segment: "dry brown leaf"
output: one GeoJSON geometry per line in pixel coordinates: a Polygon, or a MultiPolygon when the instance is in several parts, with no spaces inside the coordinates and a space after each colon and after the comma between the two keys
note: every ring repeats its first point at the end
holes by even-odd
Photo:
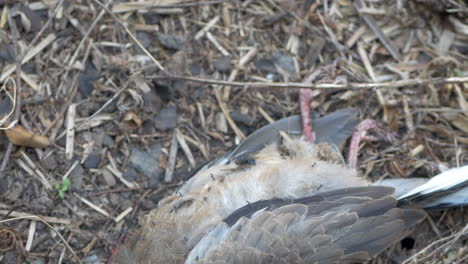
{"type": "Polygon", "coordinates": [[[23,127],[19,125],[12,127],[11,129],[5,130],[6,135],[10,142],[11,142],[16,145],[37,148],[45,148],[49,146],[50,142],[48,138],[44,136],[33,134],[28,131],[23,127]]]}
{"type": "Polygon", "coordinates": [[[131,129],[135,129],[141,127],[143,122],[135,112],[127,112],[124,117],[123,120],[124,125],[128,128],[131,129]]]}

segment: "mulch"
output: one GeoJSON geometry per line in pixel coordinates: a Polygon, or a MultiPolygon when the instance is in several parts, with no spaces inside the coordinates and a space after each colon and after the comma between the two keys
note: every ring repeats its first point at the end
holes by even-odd
{"type": "MultiPolygon", "coordinates": [[[[0,124],[5,132],[0,135],[0,263],[105,263],[118,243],[121,232],[138,226],[138,220],[191,175],[191,171],[235,146],[247,135],[271,121],[299,113],[298,88],[312,89],[314,97],[311,103],[314,113],[321,115],[350,106],[359,109],[360,117],[378,120],[399,136],[395,142],[377,141],[360,144],[359,169],[363,176],[376,180],[385,177],[431,177],[446,169],[468,163],[468,9],[466,1],[458,0],[365,1],[361,0],[312,1],[308,0],[224,1],[161,0],[153,1],[43,0],[29,2],[0,0],[0,124]],[[302,81],[321,66],[332,69],[311,84],[302,81]]],[[[373,263],[397,263],[407,259],[405,263],[461,263],[468,258],[468,212],[464,207],[440,212],[430,212],[430,218],[403,241],[382,254],[373,263]]]]}

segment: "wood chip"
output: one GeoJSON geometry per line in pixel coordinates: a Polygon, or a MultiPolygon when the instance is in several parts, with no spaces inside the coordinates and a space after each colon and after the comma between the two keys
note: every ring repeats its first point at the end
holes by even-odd
{"type": "Polygon", "coordinates": [[[75,128],[74,127],[75,123],[76,109],[76,104],[71,104],[68,109],[67,115],[66,118],[66,138],[65,155],[68,160],[70,160],[73,158],[74,150],[75,128]]]}
{"type": "Polygon", "coordinates": [[[108,212],[101,208],[96,205],[95,205],[90,201],[80,196],[76,193],[72,193],[85,204],[90,207],[94,210],[103,215],[107,217],[110,217],[110,214],[108,212]]]}
{"type": "Polygon", "coordinates": [[[174,131],[172,136],[171,145],[168,157],[168,161],[165,173],[164,181],[167,182],[172,182],[173,178],[174,171],[176,163],[176,160],[178,148],[178,144],[177,135],[175,131],[174,131]]]}

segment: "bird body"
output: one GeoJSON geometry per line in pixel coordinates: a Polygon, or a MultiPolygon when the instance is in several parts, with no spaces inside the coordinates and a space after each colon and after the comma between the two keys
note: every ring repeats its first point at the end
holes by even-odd
{"type": "Polygon", "coordinates": [[[368,185],[365,179],[358,177],[355,170],[346,168],[342,163],[341,159],[332,147],[326,143],[316,144],[308,144],[298,139],[280,146],[276,144],[269,145],[253,156],[256,164],[252,166],[232,163],[225,165],[218,165],[199,172],[195,177],[211,179],[202,187],[196,184],[189,190],[183,194],[176,193],[161,201],[157,209],[153,210],[146,218],[141,231],[135,239],[134,254],[143,259],[161,259],[161,263],[169,263],[178,262],[185,257],[177,252],[187,252],[196,245],[203,236],[212,228],[237,209],[254,202],[273,198],[288,199],[295,199],[312,195],[317,192],[341,188],[368,185]],[[168,239],[168,243],[162,243],[161,238],[168,239]]]}
{"type": "MultiPolygon", "coordinates": [[[[252,149],[242,144],[232,152],[204,167],[175,193],[161,201],[158,208],[152,210],[145,218],[140,227],[128,240],[125,246],[119,250],[115,263],[353,263],[367,260],[402,238],[416,224],[424,219],[424,212],[418,209],[400,208],[392,187],[370,186],[371,182],[357,175],[356,170],[346,166],[341,156],[334,145],[339,144],[352,132],[347,125],[323,135],[337,140],[314,144],[297,139],[276,143],[272,132],[268,140],[260,142],[251,138],[252,149]],[[250,154],[255,163],[235,163],[233,159],[250,154]]],[[[428,190],[433,192],[434,184],[427,182],[427,186],[407,196],[401,195],[405,199],[426,195],[428,190]]],[[[348,110],[337,115],[353,124],[355,112],[348,110]]],[[[457,179],[457,186],[468,180],[466,170],[457,179]]],[[[292,120],[274,128],[279,130],[283,126],[290,127],[292,120]]],[[[318,142],[322,137],[317,133],[318,142]]]]}

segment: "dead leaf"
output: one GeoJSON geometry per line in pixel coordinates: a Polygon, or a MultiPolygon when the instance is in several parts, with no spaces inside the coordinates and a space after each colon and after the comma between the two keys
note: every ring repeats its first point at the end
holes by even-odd
{"type": "Polygon", "coordinates": [[[19,146],[23,146],[37,148],[45,148],[49,146],[50,142],[48,138],[44,136],[33,134],[28,131],[23,127],[19,125],[17,125],[10,129],[6,130],[5,131],[7,138],[14,144],[19,146]]]}
{"type": "Polygon", "coordinates": [[[134,129],[138,128],[142,126],[142,121],[136,113],[132,112],[127,112],[124,117],[123,120],[125,126],[130,129],[134,129]]]}

